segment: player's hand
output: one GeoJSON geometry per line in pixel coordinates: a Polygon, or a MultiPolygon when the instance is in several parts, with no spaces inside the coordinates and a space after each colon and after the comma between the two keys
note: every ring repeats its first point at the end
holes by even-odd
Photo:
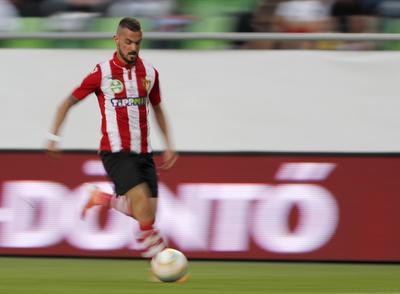
{"type": "Polygon", "coordinates": [[[51,156],[54,157],[59,157],[61,155],[61,151],[58,146],[58,142],[52,140],[48,140],[47,144],[46,145],[46,153],[51,156]]]}
{"type": "Polygon", "coordinates": [[[168,170],[169,169],[174,165],[176,161],[178,156],[176,152],[170,149],[168,149],[164,151],[163,156],[163,161],[160,167],[160,169],[164,170],[168,170]]]}

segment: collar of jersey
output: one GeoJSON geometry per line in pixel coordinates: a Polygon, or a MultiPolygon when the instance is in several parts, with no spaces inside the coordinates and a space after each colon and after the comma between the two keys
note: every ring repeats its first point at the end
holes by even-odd
{"type": "MultiPolygon", "coordinates": [[[[129,70],[130,69],[134,68],[136,66],[134,65],[129,65],[120,61],[117,56],[117,54],[118,53],[114,52],[113,59],[113,63],[117,66],[121,68],[124,68],[129,70]]],[[[136,60],[139,58],[138,56],[136,60]]]]}

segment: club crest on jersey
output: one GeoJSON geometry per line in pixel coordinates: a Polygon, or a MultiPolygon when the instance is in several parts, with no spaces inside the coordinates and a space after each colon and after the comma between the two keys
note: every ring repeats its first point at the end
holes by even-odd
{"type": "Polygon", "coordinates": [[[151,81],[150,80],[142,79],[142,84],[143,86],[146,90],[147,91],[149,90],[151,83],[151,81]]]}
{"type": "Polygon", "coordinates": [[[117,94],[121,93],[124,89],[123,83],[119,80],[117,79],[113,79],[112,81],[111,79],[110,89],[111,89],[113,93],[117,94]]]}

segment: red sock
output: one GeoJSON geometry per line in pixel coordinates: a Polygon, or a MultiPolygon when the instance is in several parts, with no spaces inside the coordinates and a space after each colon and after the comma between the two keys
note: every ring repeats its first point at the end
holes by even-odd
{"type": "Polygon", "coordinates": [[[153,224],[154,224],[154,220],[150,222],[140,223],[139,222],[140,230],[143,231],[149,231],[154,229],[153,224]]]}

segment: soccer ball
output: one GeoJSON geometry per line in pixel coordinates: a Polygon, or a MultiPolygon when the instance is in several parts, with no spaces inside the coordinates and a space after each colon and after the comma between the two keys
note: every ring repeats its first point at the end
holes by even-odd
{"type": "Polygon", "coordinates": [[[186,276],[188,272],[188,263],[187,259],[183,253],[175,249],[167,248],[160,252],[152,258],[151,263],[151,269],[153,273],[160,281],[165,282],[174,282],[186,276]]]}

